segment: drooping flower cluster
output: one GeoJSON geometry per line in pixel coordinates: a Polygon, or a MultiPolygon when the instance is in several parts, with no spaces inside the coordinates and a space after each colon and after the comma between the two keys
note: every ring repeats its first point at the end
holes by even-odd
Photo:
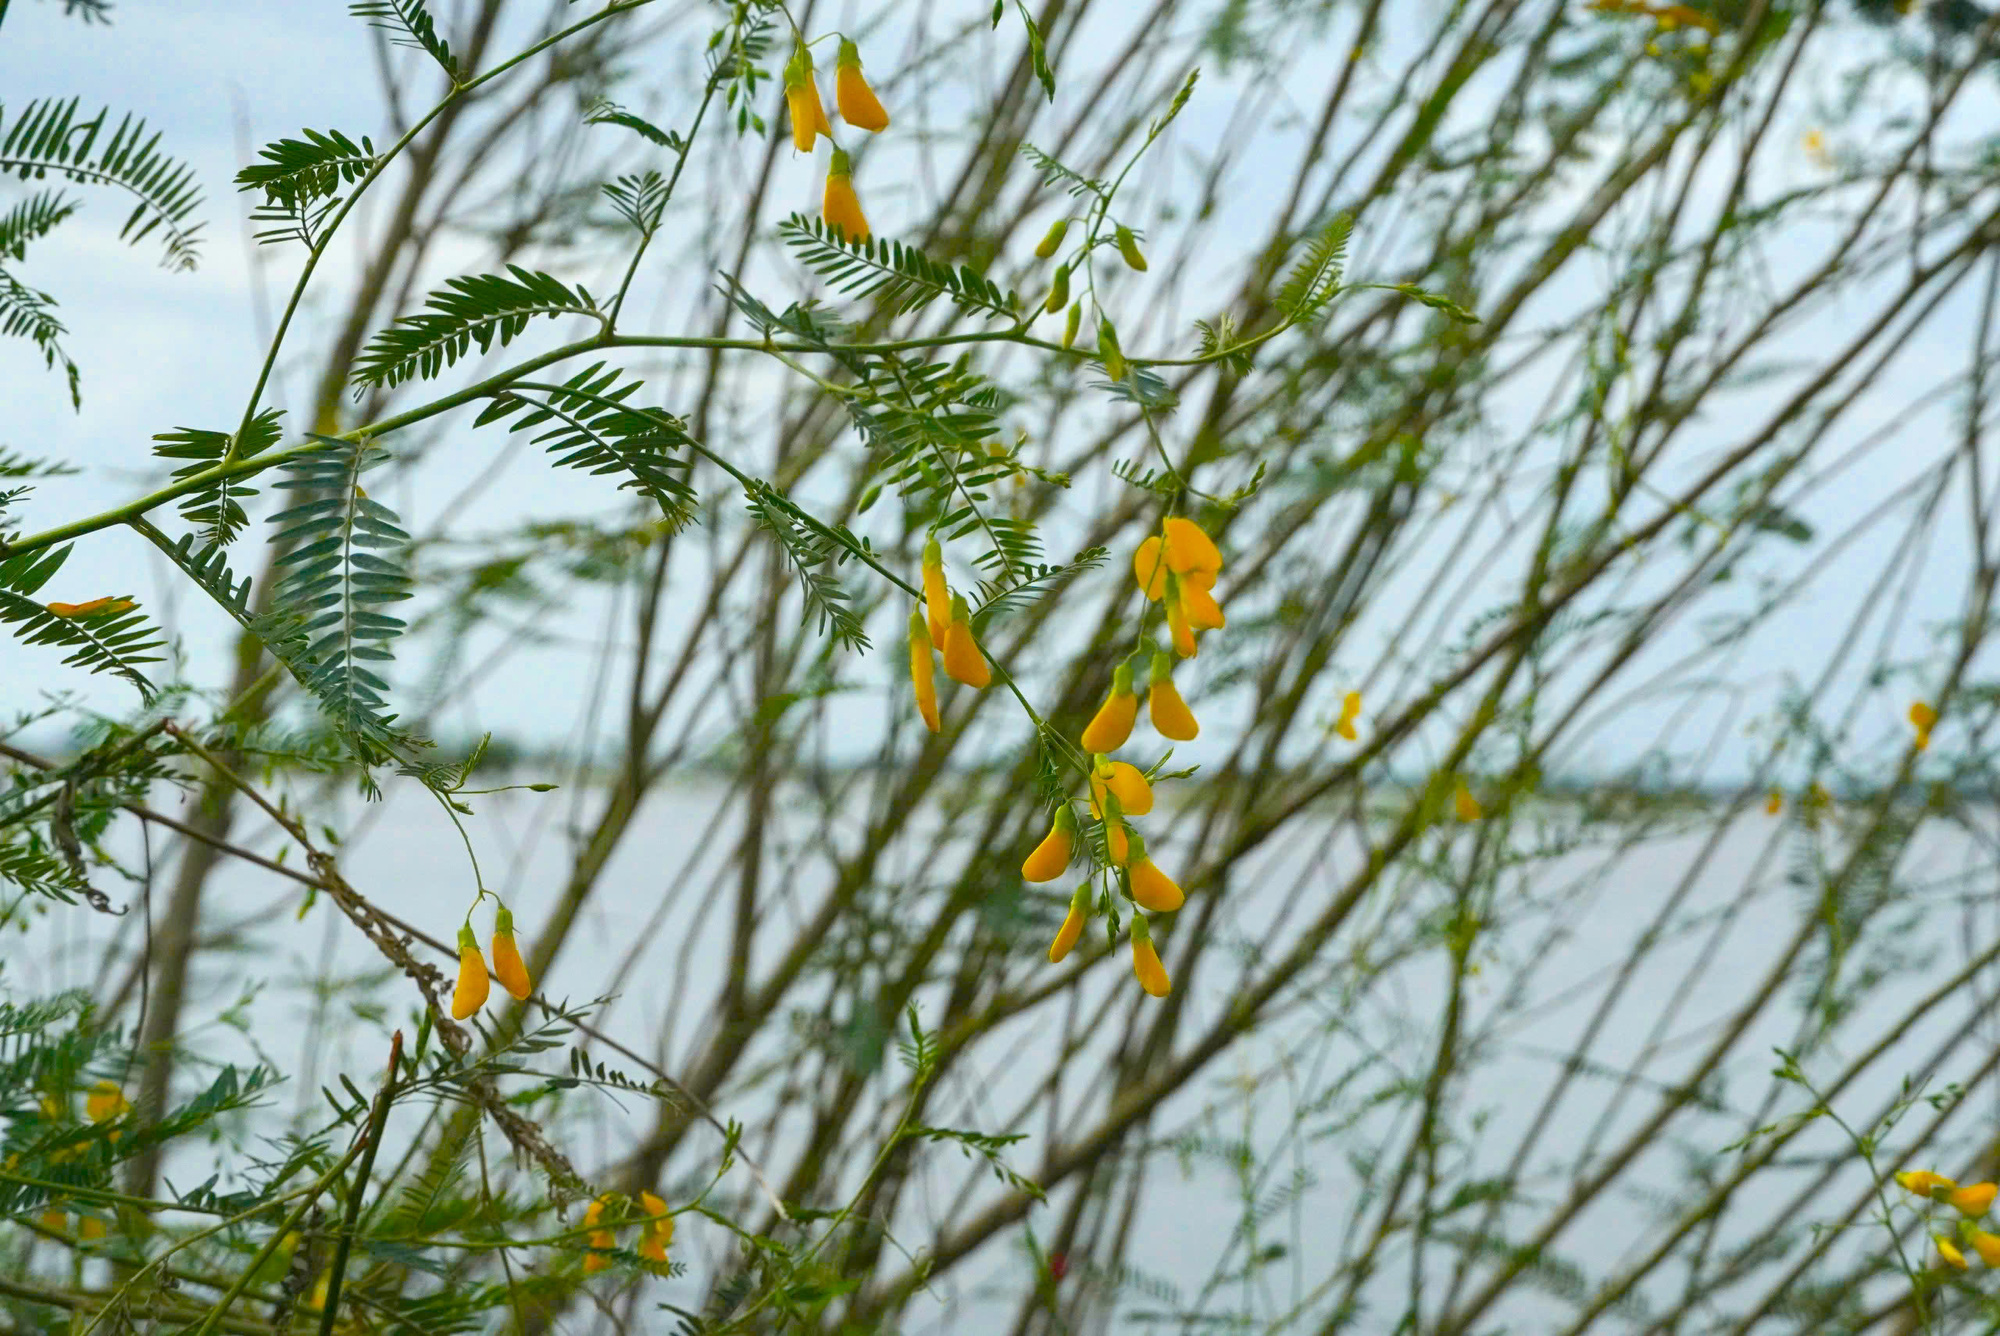
{"type": "MultiPolygon", "coordinates": [[[[641,1232],[634,1249],[649,1270],[664,1272],[668,1264],[667,1250],[675,1234],[675,1220],[663,1199],[648,1191],[641,1191],[639,1199],[641,1232]]],[[[605,1193],[586,1206],[582,1227],[586,1232],[586,1252],[581,1268],[587,1276],[607,1269],[612,1263],[612,1253],[617,1246],[616,1229],[630,1221],[607,1222],[605,1213],[617,1204],[618,1193],[605,1193]]]]}
{"type": "Polygon", "coordinates": [[[532,982],[515,942],[513,917],[503,902],[496,913],[495,928],[490,944],[493,960],[491,975],[469,923],[462,925],[458,937],[460,969],[452,1000],[452,1016],[458,1020],[467,1019],[483,1007],[490,993],[490,978],[497,979],[516,1000],[525,1000],[532,991],[532,982]]]}
{"type": "MultiPolygon", "coordinates": [[[[1104,859],[1112,876],[1136,909],[1130,918],[1134,975],[1150,996],[1165,996],[1172,986],[1154,945],[1145,915],[1173,913],[1186,901],[1180,886],[1150,858],[1144,838],[1130,821],[1151,812],[1155,799],[1148,776],[1135,765],[1109,756],[1128,743],[1141,711],[1134,663],[1147,664],[1146,707],[1154,730],[1173,742],[1196,738],[1200,725],[1172,680],[1174,656],[1165,649],[1141,650],[1114,670],[1110,692],[1079,737],[1088,759],[1086,807],[1102,833],[1104,859]]],[[[1150,601],[1164,602],[1175,650],[1184,658],[1198,650],[1197,631],[1222,628],[1225,619],[1211,592],[1222,568],[1221,554],[1210,537],[1191,520],[1175,516],[1141,544],[1133,559],[1134,576],[1150,601]]],[[[1082,832],[1070,800],[1059,804],[1048,833],[1022,865],[1023,880],[1040,883],[1061,878],[1075,856],[1082,832]]],[[[1078,886],[1048,954],[1052,963],[1060,962],[1079,941],[1095,904],[1090,879],[1078,886]]],[[[1045,243],[1052,252],[1064,225],[1059,223],[1045,243]]]]}
{"type": "MultiPolygon", "coordinates": [[[[102,1124],[122,1119],[131,1112],[132,1106],[117,1083],[101,1079],[91,1087],[85,1098],[85,1113],[91,1124],[102,1124]]],[[[73,1115],[69,1096],[44,1093],[39,1100],[42,1115],[51,1122],[67,1122],[73,1115]]],[[[63,1199],[52,1199],[38,1219],[42,1227],[56,1233],[68,1234],[68,1216],[63,1199]]],[[[109,1228],[105,1220],[93,1214],[79,1214],[77,1236],[87,1242],[107,1237],[109,1228]]],[[[49,1158],[58,1163],[71,1161],[83,1155],[87,1148],[80,1145],[53,1152],[49,1158]]],[[[114,1126],[106,1133],[109,1140],[116,1141],[122,1134],[122,1127],[114,1126]]]]}
{"type": "Polygon", "coordinates": [[[1941,1259],[1949,1266],[1963,1270],[1969,1265],[1964,1251],[1969,1247],[1987,1267],[2000,1267],[2000,1236],[1979,1227],[1977,1221],[1988,1213],[2000,1195],[2000,1184],[1984,1182],[1961,1186],[1949,1178],[1928,1170],[1912,1170],[1896,1173],[1897,1183],[1915,1196],[1949,1207],[1959,1215],[1951,1234],[1939,1231],[1933,1234],[1941,1259]]]}
{"type": "Polygon", "coordinates": [[[912,611],[909,621],[909,664],[917,707],[929,731],[941,731],[934,672],[934,655],[940,656],[947,676],[976,689],[983,689],[991,683],[991,669],[970,628],[970,608],[963,596],[952,594],[946,579],[940,542],[934,538],[928,541],[922,555],[923,606],[912,611]]]}
{"type": "MultiPolygon", "coordinates": [[[[834,136],[821,99],[809,45],[800,40],[784,70],[785,93],[794,147],[799,153],[812,153],[818,136],[834,136]]],[[[844,122],[871,133],[886,129],[891,119],[864,75],[857,44],[842,36],[836,61],[836,105],[844,122]]],[[[852,164],[848,153],[836,145],[831,155],[822,204],[824,220],[851,241],[868,241],[871,231],[852,181],[852,164]]]]}

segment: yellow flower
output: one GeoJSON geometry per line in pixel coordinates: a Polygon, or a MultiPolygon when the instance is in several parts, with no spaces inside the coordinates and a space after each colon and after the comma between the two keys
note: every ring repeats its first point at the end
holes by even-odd
{"type": "Polygon", "coordinates": [[[1929,744],[1931,732],[1938,718],[1936,710],[1925,701],[1915,701],[1909,706],[1908,717],[1916,732],[1916,746],[1918,750],[1926,750],[1929,744]]]}
{"type": "Polygon", "coordinates": [[[1120,747],[1128,740],[1136,720],[1137,702],[1130,665],[1121,663],[1115,670],[1110,694],[1081,734],[1080,740],[1085,752],[1108,753],[1120,747]]]}
{"type": "Polygon", "coordinates": [[[1164,997],[1171,991],[1171,983],[1151,941],[1149,928],[1143,916],[1134,915],[1131,928],[1134,973],[1144,991],[1155,997],[1164,997]]]}
{"type": "Polygon", "coordinates": [[[1049,832],[1022,864],[1023,880],[1033,883],[1053,881],[1063,875],[1073,858],[1077,830],[1076,819],[1069,804],[1066,800],[1057,807],[1049,832]]]}
{"type": "Polygon", "coordinates": [[[1996,1195],[2000,1195],[2000,1186],[1992,1182],[1984,1182],[1958,1188],[1950,1193],[1946,1200],[1950,1206],[1967,1217],[1976,1218],[1986,1213],[1993,1205],[1996,1195]]]}
{"type": "Polygon", "coordinates": [[[1073,894],[1068,912],[1049,949],[1049,960],[1051,964],[1059,963],[1076,945],[1088,921],[1090,883],[1086,881],[1080,885],[1073,894]]]}
{"type": "Polygon", "coordinates": [[[497,912],[491,944],[493,955],[493,975],[516,1000],[525,1000],[532,991],[531,979],[518,950],[513,933],[513,917],[503,903],[497,912]]]}
{"type": "Polygon", "coordinates": [[[1154,795],[1142,772],[1129,763],[1109,761],[1100,756],[1095,762],[1090,777],[1091,796],[1089,805],[1093,816],[1101,820],[1109,805],[1107,794],[1116,800],[1122,816],[1138,816],[1147,814],[1153,809],[1154,795]]]}
{"type": "Polygon", "coordinates": [[[836,102],[843,119],[858,128],[877,133],[889,126],[890,118],[864,76],[856,43],[843,37],[839,48],[836,63],[836,102]]]}
{"type": "Polygon", "coordinates": [[[1142,838],[1134,834],[1132,856],[1128,877],[1131,899],[1142,908],[1154,913],[1168,913],[1179,909],[1185,902],[1184,894],[1177,884],[1162,871],[1146,855],[1142,838]]]}
{"type": "Polygon", "coordinates": [[[990,667],[979,649],[969,626],[969,608],[963,596],[954,595],[951,602],[951,617],[942,647],[943,665],[947,674],[962,683],[981,690],[991,681],[990,667]]]}
{"type": "Polygon", "coordinates": [[[84,1215],[79,1217],[79,1237],[86,1241],[100,1240],[106,1237],[109,1231],[106,1222],[95,1216],[84,1215]]]}
{"type": "Polygon", "coordinates": [[[1198,630],[1221,629],[1226,625],[1226,618],[1211,592],[1215,577],[1211,572],[1191,572],[1172,581],[1175,593],[1184,617],[1191,627],[1198,630]]]}
{"type": "Polygon", "coordinates": [[[926,543],[922,556],[922,579],[929,635],[934,644],[942,644],[951,616],[951,593],[945,576],[940,543],[933,537],[926,543]]]}
{"type": "Polygon", "coordinates": [[[1123,867],[1129,860],[1131,855],[1131,837],[1129,828],[1122,819],[1113,817],[1105,822],[1105,835],[1107,851],[1112,864],[1123,867]]]}
{"type": "Polygon", "coordinates": [[[814,77],[810,51],[801,43],[784,70],[785,91],[795,148],[798,152],[809,153],[813,150],[816,134],[832,135],[814,77]]]}
{"type": "Polygon", "coordinates": [[[583,1262],[583,1270],[586,1276],[610,1267],[612,1260],[608,1254],[616,1246],[615,1235],[611,1230],[598,1228],[605,1208],[612,1201],[612,1194],[606,1193],[587,1205],[582,1227],[591,1231],[587,1238],[588,1251],[583,1262]]]}
{"type": "Polygon", "coordinates": [[[2000,1236],[1983,1230],[1974,1230],[1971,1235],[1970,1242],[1979,1255],[1983,1263],[1989,1267],[2000,1267],[2000,1236]]]}
{"type": "Polygon", "coordinates": [[[1765,800],[1764,809],[1767,815],[1775,816],[1782,810],[1783,802],[1783,795],[1780,789],[1774,787],[1769,790],[1765,800]]]}
{"type": "Polygon", "coordinates": [[[638,1254],[648,1262],[663,1268],[667,1263],[667,1250],[675,1234],[675,1219],[668,1211],[664,1200],[650,1192],[641,1192],[641,1204],[648,1217],[637,1247],[638,1254]]]}
{"type": "Polygon", "coordinates": [[[1133,563],[1135,578],[1149,600],[1158,602],[1164,594],[1169,572],[1162,558],[1163,540],[1158,534],[1143,541],[1134,552],[1133,563]]]}
{"type": "Polygon", "coordinates": [[[77,604],[51,602],[45,605],[49,612],[59,617],[74,619],[116,614],[132,610],[136,605],[131,599],[105,596],[77,604]]]}
{"type": "Polygon", "coordinates": [[[827,224],[839,228],[849,241],[865,242],[871,236],[869,226],[861,208],[851,180],[851,163],[846,151],[835,148],[831,159],[823,197],[823,217],[827,224]]]}
{"type": "Polygon", "coordinates": [[[1153,727],[1162,736],[1175,741],[1192,741],[1199,734],[1199,724],[1177,689],[1171,677],[1171,657],[1163,651],[1156,651],[1151,662],[1148,708],[1153,727]]]}
{"type": "Polygon", "coordinates": [[[1895,1177],[1898,1184],[1913,1194],[1922,1197],[1934,1197],[1938,1188],[1949,1192],[1956,1189],[1955,1181],[1928,1170],[1911,1170],[1897,1173],[1895,1177]]]}
{"type": "Polygon", "coordinates": [[[1483,810],[1463,779],[1457,781],[1454,797],[1454,809],[1457,819],[1463,822],[1469,822],[1477,820],[1483,815],[1483,810]]]}
{"type": "Polygon", "coordinates": [[[1221,554],[1211,538],[1192,520],[1176,516],[1164,520],[1163,527],[1167,565],[1175,574],[1182,575],[1198,571],[1213,575],[1219,574],[1222,566],[1221,554]]]}
{"type": "Polygon", "coordinates": [[[92,1123],[101,1123],[128,1113],[132,1107],[117,1084],[108,1080],[101,1080],[94,1085],[86,1097],[86,1113],[92,1123]]]}
{"type": "Polygon", "coordinates": [[[1147,261],[1142,253],[1132,232],[1123,225],[1116,227],[1115,240],[1121,255],[1129,266],[1136,271],[1145,272],[1148,267],[1147,261]]]}
{"type": "Polygon", "coordinates": [[[480,1010],[487,999],[490,988],[487,967],[470,928],[467,924],[461,927],[458,939],[460,958],[460,970],[453,996],[452,1013],[454,1019],[463,1020],[480,1010]]]}
{"type": "Polygon", "coordinates": [[[1956,1269],[1965,1270],[1968,1264],[1961,1250],[1942,1234],[1934,1236],[1939,1253],[1944,1262],[1956,1269]]]}
{"type": "Polygon", "coordinates": [[[1183,658],[1193,658],[1198,652],[1198,643],[1188,617],[1184,602],[1178,597],[1167,599],[1165,606],[1167,621],[1175,651],[1183,658]]]}
{"type": "Polygon", "coordinates": [[[1060,218],[1052,224],[1042,241],[1037,244],[1034,252],[1037,257],[1043,259],[1051,258],[1060,247],[1070,222],[1069,218],[1060,218]]]}
{"type": "Polygon", "coordinates": [[[1350,741],[1357,740],[1356,721],[1360,714],[1362,703],[1361,693],[1350,689],[1344,696],[1340,714],[1335,724],[1335,731],[1343,738],[1350,741]]]}
{"type": "Polygon", "coordinates": [[[935,686],[932,639],[927,627],[925,614],[920,610],[913,610],[909,619],[909,664],[916,702],[921,717],[929,730],[936,734],[941,728],[935,686]]]}

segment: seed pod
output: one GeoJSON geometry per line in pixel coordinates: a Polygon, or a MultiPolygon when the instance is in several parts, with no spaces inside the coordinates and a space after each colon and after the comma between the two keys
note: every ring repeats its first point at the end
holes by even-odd
{"type": "Polygon", "coordinates": [[[1053,223],[1044,237],[1035,248],[1035,255],[1039,258],[1046,259],[1052,257],[1060,247],[1069,225],[1069,218],[1062,218],[1053,223]]]}
{"type": "Polygon", "coordinates": [[[1144,272],[1149,268],[1133,234],[1127,227],[1120,226],[1116,228],[1115,238],[1117,247],[1129,267],[1136,271],[1144,272]]]}

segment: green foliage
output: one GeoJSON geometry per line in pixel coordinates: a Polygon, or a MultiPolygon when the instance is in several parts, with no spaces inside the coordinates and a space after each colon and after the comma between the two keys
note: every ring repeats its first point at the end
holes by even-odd
{"type": "Polygon", "coordinates": [[[896,316],[922,309],[939,298],[947,298],[966,312],[1010,319],[1019,317],[1018,295],[1004,291],[967,265],[955,270],[928,257],[915,247],[876,238],[857,242],[835,235],[822,220],[795,214],[778,225],[780,233],[803,264],[844,295],[858,299],[878,299],[887,315],[896,316]]]}
{"type": "Polygon", "coordinates": [[[391,32],[394,44],[426,52],[456,83],[460,77],[456,57],[444,39],[437,34],[435,22],[421,0],[354,0],[349,7],[350,13],[369,22],[371,26],[391,32]]]}
{"type": "MultiPolygon", "coordinates": [[[[204,473],[227,458],[250,460],[276,445],[281,435],[280,410],[266,409],[254,416],[242,435],[188,428],[154,436],[156,456],[194,461],[174,471],[176,480],[204,473]]],[[[232,477],[219,479],[181,498],[179,512],[196,527],[205,548],[226,548],[249,522],[241,502],[258,493],[244,481],[232,477]]]]}
{"type": "Polygon", "coordinates": [[[588,315],[603,320],[602,312],[586,290],[568,286],[549,275],[509,265],[510,276],[486,275],[455,278],[425,300],[426,311],[405,317],[377,334],[356,359],[354,380],[363,386],[391,387],[413,379],[432,378],[464,357],[475,344],[483,354],[497,343],[504,348],[538,316],[588,315]]]}
{"type": "Polygon", "coordinates": [[[1323,315],[1332,297],[1339,291],[1352,220],[1347,214],[1337,214],[1313,236],[1274,298],[1278,309],[1295,323],[1310,325],[1323,315]]]}
{"type": "Polygon", "coordinates": [[[631,488],[652,500],[672,527],[678,528],[692,519],[697,498],[686,477],[690,464],[686,449],[692,444],[681,421],[662,411],[631,407],[626,401],[644,388],[643,382],[596,362],[557,386],[518,381],[512,390],[497,396],[475,421],[475,426],[508,419],[510,433],[546,428],[533,437],[560,465],[598,475],[619,475],[621,488],[631,488]]]}
{"type": "Polygon", "coordinates": [[[830,633],[837,645],[856,651],[866,651],[871,643],[861,619],[852,606],[853,596],[839,581],[837,569],[861,543],[843,528],[830,532],[804,519],[790,503],[767,485],[755,484],[745,487],[746,504],[756,522],[779,543],[797,574],[808,612],[823,633],[830,633]]]}
{"type": "Polygon", "coordinates": [[[80,369],[63,349],[60,341],[67,329],[52,313],[54,297],[22,284],[4,269],[0,269],[0,336],[28,338],[43,353],[45,365],[52,369],[59,364],[64,370],[73,406],[80,407],[80,369]]]}
{"type": "Polygon", "coordinates": [[[1019,150],[1038,170],[1045,185],[1064,189],[1071,197],[1092,196],[1108,200],[1111,184],[1102,178],[1086,176],[1072,169],[1033,144],[1024,142],[1019,150]]]}
{"type": "Polygon", "coordinates": [[[389,661],[391,644],[406,623],[380,609],[411,597],[411,581],[405,560],[409,539],[392,510],[366,495],[360,481],[365,472],[387,461],[387,453],[374,444],[311,435],[321,448],[290,457],[275,488],[291,493],[293,503],[271,517],[272,541],[282,550],[274,565],[282,573],[271,612],[257,620],[253,629],[289,667],[364,764],[386,761],[410,743],[394,726],[384,698],[389,685],[366,665],[389,661]]]}
{"type": "Polygon", "coordinates": [[[131,683],[146,700],[152,697],[155,689],[138,666],[157,661],[163,640],[136,606],[123,611],[80,617],[59,616],[29,596],[37,592],[60,569],[72,549],[66,546],[43,552],[18,554],[0,561],[0,623],[13,627],[18,638],[28,645],[53,644],[72,651],[62,662],[95,673],[113,673],[131,683]]]}
{"type": "Polygon", "coordinates": [[[676,132],[663,128],[607,99],[600,99],[586,110],[583,119],[586,124],[607,124],[620,126],[632,131],[653,144],[676,151],[682,150],[686,144],[676,132]]]}
{"type": "Polygon", "coordinates": [[[38,179],[52,172],[74,183],[118,187],[137,198],[118,236],[133,245],[157,231],[162,234],[165,264],[171,269],[188,270],[196,267],[199,225],[187,221],[202,199],[193,168],[161,153],[158,133],[148,136],[146,123],[126,114],[99,148],[110,113],[108,108],[87,120],[78,120],[80,98],[63,101],[54,99],[30,101],[8,129],[0,106],[0,174],[13,173],[24,179],[38,179]]]}
{"type": "Polygon", "coordinates": [[[302,139],[281,139],[260,150],[262,161],[242,168],[235,179],[240,191],[262,191],[265,200],[252,214],[252,223],[267,225],[255,235],[261,244],[296,240],[311,250],[323,241],[321,225],[340,201],[342,187],[363,181],[379,161],[372,143],[366,136],[357,144],[337,130],[321,133],[307,128],[302,139]]]}
{"type": "Polygon", "coordinates": [[[80,207],[80,202],[66,198],[59,190],[44,190],[31,196],[0,216],[0,253],[17,261],[25,260],[28,244],[46,235],[80,207]]]}

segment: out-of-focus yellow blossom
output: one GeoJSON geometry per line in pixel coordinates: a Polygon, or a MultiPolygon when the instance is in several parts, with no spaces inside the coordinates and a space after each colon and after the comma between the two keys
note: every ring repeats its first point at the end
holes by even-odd
{"type": "Polygon", "coordinates": [[[1967,1270],[1968,1263],[1961,1250],[1950,1240],[1941,1233],[1934,1237],[1940,1256],[1945,1263],[1958,1270],[1967,1270]]]}
{"type": "Polygon", "coordinates": [[[59,1233],[67,1233],[68,1227],[68,1221],[66,1213],[60,1209],[51,1209],[43,1212],[38,1218],[38,1222],[46,1229],[59,1233]]]}
{"type": "Polygon", "coordinates": [[[1454,794],[1454,811],[1457,819],[1463,822],[1477,821],[1483,814],[1483,809],[1461,777],[1457,782],[1454,794]]]}
{"type": "Polygon", "coordinates": [[[101,1123],[121,1116],[131,1111],[132,1106],[116,1083],[108,1080],[101,1080],[94,1084],[86,1097],[86,1113],[91,1123],[101,1123]]]}
{"type": "Polygon", "coordinates": [[[105,1221],[95,1216],[81,1215],[78,1220],[79,1236],[84,1241],[101,1240],[109,1234],[109,1228],[105,1221]]]}
{"type": "Polygon", "coordinates": [[[470,926],[462,926],[458,938],[460,970],[453,996],[452,1011],[453,1019],[464,1020],[480,1010],[486,1001],[490,990],[489,976],[486,965],[470,926]]]}
{"type": "Polygon", "coordinates": [[[1131,922],[1131,930],[1134,974],[1144,991],[1155,997],[1165,997],[1171,990],[1171,983],[1151,940],[1149,928],[1143,916],[1135,915],[1131,922]]]}
{"type": "Polygon", "coordinates": [[[1938,717],[1936,710],[1926,702],[1920,700],[1912,703],[1908,710],[1908,718],[1916,733],[1915,745],[1919,751],[1929,748],[1931,732],[1937,721],[1938,717]]]}
{"type": "Polygon", "coordinates": [[[785,91],[795,149],[802,153],[810,153],[814,147],[816,135],[832,136],[814,76],[813,63],[809,50],[801,43],[784,69],[785,91]]]}
{"type": "Polygon", "coordinates": [[[951,616],[942,647],[943,665],[947,674],[963,684],[979,689],[985,688],[991,682],[991,671],[973,636],[969,623],[970,609],[962,595],[953,595],[951,603],[951,616]]]}
{"type": "Polygon", "coordinates": [[[1072,897],[1067,914],[1049,948],[1049,960],[1051,964],[1059,963],[1074,948],[1087,924],[1090,905],[1090,883],[1086,881],[1078,886],[1072,897]]]}
{"type": "Polygon", "coordinates": [[[937,702],[933,658],[933,645],[922,610],[913,610],[909,619],[909,665],[918,711],[929,731],[937,733],[941,728],[937,702]]]}
{"type": "Polygon", "coordinates": [[[640,1200],[647,1217],[637,1248],[640,1257],[657,1268],[664,1268],[668,1262],[667,1251],[675,1232],[675,1218],[670,1214],[664,1200],[650,1192],[642,1192],[640,1200]]]}
{"type": "Polygon", "coordinates": [[[1340,713],[1334,725],[1335,731],[1343,738],[1350,741],[1356,740],[1358,736],[1356,725],[1362,706],[1361,693],[1350,689],[1344,696],[1340,713]]]}
{"type": "Polygon", "coordinates": [[[1969,1241],[1983,1263],[1989,1267],[2000,1267],[2000,1236],[1984,1230],[1973,1230],[1969,1241]]]}
{"type": "Polygon", "coordinates": [[[823,198],[823,219],[831,226],[838,227],[848,240],[856,242],[868,241],[871,232],[851,180],[851,162],[847,151],[835,148],[831,158],[823,198]]]}
{"type": "Polygon", "coordinates": [[[1130,665],[1122,663],[1114,671],[1113,681],[1109,695],[1081,734],[1080,741],[1084,750],[1093,753],[1109,753],[1122,746],[1129,738],[1135,723],[1138,705],[1130,665]]]}
{"type": "Polygon", "coordinates": [[[490,943],[493,955],[493,975],[516,1000],[526,1000],[532,991],[532,983],[515,941],[513,917],[504,902],[497,911],[494,932],[490,943]]]}
{"type": "Polygon", "coordinates": [[[1151,660],[1148,702],[1149,715],[1154,729],[1162,736],[1174,741],[1190,741],[1199,735],[1199,724],[1174,684],[1171,674],[1172,657],[1163,651],[1156,651],[1151,660]]]}
{"type": "Polygon", "coordinates": [[[1076,819],[1068,802],[1064,801],[1057,808],[1049,832],[1022,864],[1023,880],[1033,883],[1053,881],[1063,875],[1073,858],[1077,831],[1076,819]]]}
{"type": "Polygon", "coordinates": [[[1816,128],[1806,132],[1801,142],[1805,153],[1814,166],[1824,170],[1833,167],[1833,160],[1828,150],[1823,132],[1816,128]]]}
{"type": "Polygon", "coordinates": [[[1131,269],[1140,272],[1146,272],[1148,265],[1134,235],[1129,228],[1121,225],[1117,227],[1114,234],[1116,245],[1122,257],[1131,269]]]}
{"type": "Polygon", "coordinates": [[[1106,795],[1117,800],[1120,813],[1125,816],[1140,816],[1148,814],[1154,806],[1154,795],[1143,773],[1129,763],[1109,761],[1100,755],[1095,760],[1089,778],[1091,796],[1089,805],[1093,816],[1101,820],[1109,807],[1106,795]]]}
{"type": "Polygon", "coordinates": [[[1767,794],[1764,804],[1764,809],[1767,815],[1775,816],[1782,810],[1783,802],[1783,795],[1780,789],[1773,787],[1767,794]]]}
{"type": "Polygon", "coordinates": [[[879,132],[889,126],[890,118],[863,74],[857,45],[851,40],[842,37],[836,60],[836,105],[844,120],[858,128],[871,132],[879,132]]]}
{"type": "Polygon", "coordinates": [[[615,1235],[611,1230],[599,1228],[603,1213],[612,1200],[612,1194],[607,1193],[591,1202],[586,1209],[582,1226],[589,1231],[586,1242],[589,1249],[582,1264],[583,1272],[587,1275],[602,1271],[611,1265],[610,1251],[616,1246],[615,1235]]]}
{"type": "Polygon", "coordinates": [[[1936,1197],[1940,1188],[1948,1193],[1957,1189],[1953,1180],[1928,1170],[1909,1170],[1896,1173],[1895,1178],[1898,1184],[1914,1195],[1926,1197],[1936,1197]]]}
{"type": "Polygon", "coordinates": [[[932,643],[941,645],[950,621],[952,595],[945,576],[940,542],[932,537],[923,548],[921,565],[927,626],[932,643]]]}
{"type": "Polygon", "coordinates": [[[1806,795],[1807,801],[1810,806],[1816,808],[1822,808],[1830,805],[1832,801],[1832,796],[1827,788],[1821,782],[1814,780],[1808,787],[1806,795]]]}
{"type": "Polygon", "coordinates": [[[1976,1218],[1985,1214],[1993,1205],[1996,1195],[2000,1195],[2000,1186],[1992,1182],[1983,1182],[1958,1188],[1950,1193],[1946,1200],[1951,1207],[1969,1218],[1976,1218]]]}

